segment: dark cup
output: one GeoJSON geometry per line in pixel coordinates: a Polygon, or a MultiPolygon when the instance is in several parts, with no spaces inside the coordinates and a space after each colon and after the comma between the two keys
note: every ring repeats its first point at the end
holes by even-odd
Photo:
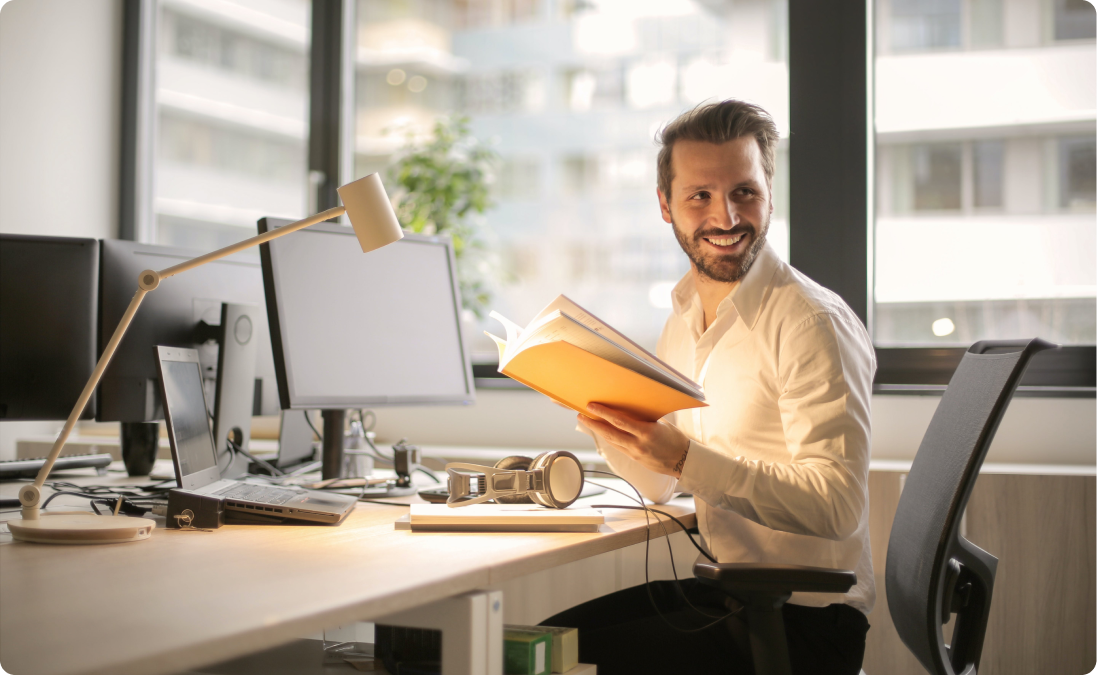
{"type": "Polygon", "coordinates": [[[158,454],[159,438],[159,422],[122,422],[121,427],[121,449],[123,460],[129,476],[146,476],[150,474],[158,454]]]}

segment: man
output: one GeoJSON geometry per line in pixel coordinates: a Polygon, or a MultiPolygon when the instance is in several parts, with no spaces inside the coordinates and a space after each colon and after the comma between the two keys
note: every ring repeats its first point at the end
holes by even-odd
{"type": "MultiPolygon", "coordinates": [[[[610,467],[658,504],[679,491],[694,494],[703,546],[720,562],[756,562],[854,569],[859,582],[844,595],[794,593],[783,612],[794,673],[858,674],[875,594],[868,534],[868,475],[871,381],[876,366],[871,341],[864,326],[842,300],[781,261],[765,241],[773,208],[772,189],[778,134],[770,116],[757,106],[732,100],[698,106],[663,129],[658,164],[658,195],[661,212],[690,260],[690,270],[673,290],[673,309],[658,344],[658,356],[704,386],[709,407],[682,411],[653,424],[598,404],[577,421],[593,437],[610,467]]],[[[600,672],[750,672],[750,660],[717,617],[727,613],[721,594],[688,579],[678,591],[670,581],[624,590],[552,617],[545,625],[580,626],[582,659],[597,662],[600,672]]]]}

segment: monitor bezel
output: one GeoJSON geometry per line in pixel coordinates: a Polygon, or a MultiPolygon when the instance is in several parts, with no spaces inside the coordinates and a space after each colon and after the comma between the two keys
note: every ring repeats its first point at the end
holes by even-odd
{"type": "MultiPolygon", "coordinates": [[[[462,315],[463,310],[458,282],[455,253],[452,241],[448,235],[422,235],[405,231],[403,240],[443,246],[445,250],[450,281],[450,293],[457,325],[457,332],[463,363],[465,390],[464,394],[445,396],[414,396],[339,397],[299,396],[293,391],[292,377],[287,367],[283,338],[282,319],[285,313],[278,296],[273,259],[269,243],[259,245],[268,319],[280,403],[283,410],[344,409],[391,406],[468,405],[475,402],[475,386],[472,372],[471,355],[464,334],[462,315]]],[[[323,222],[310,227],[304,234],[321,232],[348,236],[348,245],[357,247],[358,243],[352,227],[332,222],[323,222]]],[[[264,218],[258,221],[259,234],[294,222],[286,219],[264,218]]]]}

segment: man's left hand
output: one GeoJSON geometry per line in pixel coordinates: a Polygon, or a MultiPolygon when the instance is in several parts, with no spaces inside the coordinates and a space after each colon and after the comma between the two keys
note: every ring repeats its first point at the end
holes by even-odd
{"type": "Polygon", "coordinates": [[[619,448],[628,456],[650,470],[675,477],[680,477],[689,445],[689,438],[674,426],[661,421],[649,422],[634,417],[624,412],[601,404],[591,403],[586,410],[602,419],[596,419],[583,414],[578,414],[578,422],[608,442],[619,448]]]}

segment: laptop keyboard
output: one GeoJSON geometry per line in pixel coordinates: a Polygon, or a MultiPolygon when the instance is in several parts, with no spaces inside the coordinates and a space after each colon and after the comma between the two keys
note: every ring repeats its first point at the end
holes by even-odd
{"type": "Polygon", "coordinates": [[[299,491],[261,485],[241,483],[237,485],[230,486],[215,493],[227,499],[234,499],[274,505],[280,505],[299,495],[299,491]]]}

